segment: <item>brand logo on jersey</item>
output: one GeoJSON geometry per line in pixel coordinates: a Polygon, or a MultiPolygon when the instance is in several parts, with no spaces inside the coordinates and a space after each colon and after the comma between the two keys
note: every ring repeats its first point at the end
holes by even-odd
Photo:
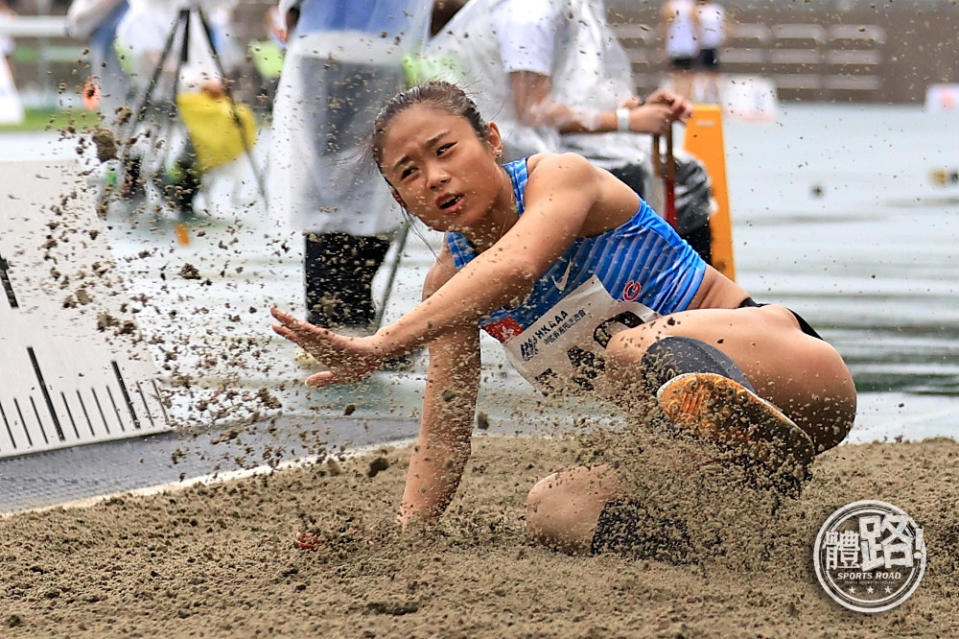
{"type": "Polygon", "coordinates": [[[570,273],[572,266],[572,262],[568,262],[566,269],[561,279],[557,280],[554,276],[553,282],[556,287],[560,292],[564,292],[567,286],[568,281],[570,273]]]}
{"type": "Polygon", "coordinates": [[[639,297],[642,290],[642,284],[634,280],[629,280],[624,286],[622,294],[622,298],[626,301],[634,301],[639,297]]]}

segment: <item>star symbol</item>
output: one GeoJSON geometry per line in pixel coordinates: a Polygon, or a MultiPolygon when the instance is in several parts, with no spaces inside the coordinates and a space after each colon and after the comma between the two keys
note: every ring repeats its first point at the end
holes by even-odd
{"type": "Polygon", "coordinates": [[[867,594],[868,593],[871,594],[875,591],[874,590],[871,586],[866,589],[867,594]]]}
{"type": "Polygon", "coordinates": [[[849,593],[851,594],[855,594],[856,592],[856,588],[854,587],[850,587],[849,589],[849,593]]]}
{"type": "Polygon", "coordinates": [[[891,594],[892,590],[890,586],[886,586],[885,588],[885,592],[888,594],[891,594]]]}

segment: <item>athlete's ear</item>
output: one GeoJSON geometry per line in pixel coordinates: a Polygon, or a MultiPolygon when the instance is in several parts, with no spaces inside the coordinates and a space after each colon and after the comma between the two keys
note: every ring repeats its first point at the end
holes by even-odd
{"type": "Polygon", "coordinates": [[[487,145],[493,153],[494,157],[498,160],[503,156],[503,141],[498,127],[493,121],[488,124],[488,132],[486,140],[487,145]]]}

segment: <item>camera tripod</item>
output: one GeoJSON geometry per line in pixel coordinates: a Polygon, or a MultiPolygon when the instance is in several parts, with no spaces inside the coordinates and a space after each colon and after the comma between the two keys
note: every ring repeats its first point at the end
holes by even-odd
{"type": "MultiPolygon", "coordinates": [[[[162,52],[154,68],[144,94],[132,116],[124,140],[130,139],[139,124],[143,122],[154,105],[154,96],[160,83],[161,77],[173,51],[177,35],[182,34],[176,66],[173,76],[171,108],[169,116],[172,121],[176,116],[176,101],[179,85],[179,78],[182,67],[189,59],[191,15],[196,15],[202,28],[203,41],[208,46],[218,74],[224,80],[223,91],[229,102],[231,115],[238,135],[242,143],[244,153],[248,160],[264,205],[268,206],[265,184],[262,175],[255,162],[251,148],[244,133],[244,126],[239,116],[235,100],[218,53],[214,45],[212,31],[202,8],[195,5],[181,8],[166,38],[162,52]]],[[[130,163],[130,154],[129,145],[125,145],[122,166],[127,167],[130,163]]]]}

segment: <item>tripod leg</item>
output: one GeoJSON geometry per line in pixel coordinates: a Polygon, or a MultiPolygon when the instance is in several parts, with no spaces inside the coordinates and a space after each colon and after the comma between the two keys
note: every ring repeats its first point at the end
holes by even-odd
{"type": "MultiPolygon", "coordinates": [[[[123,150],[120,159],[120,174],[118,182],[128,179],[141,180],[142,176],[138,167],[135,176],[128,176],[129,168],[134,166],[134,160],[130,155],[130,141],[138,125],[144,120],[153,100],[153,95],[157,87],[164,68],[171,53],[176,36],[181,26],[188,23],[189,10],[181,10],[176,20],[172,25],[165,41],[164,47],[151,75],[151,78],[140,102],[130,121],[126,134],[120,137],[123,150]]],[[[98,202],[98,210],[104,203],[98,202]]],[[[143,162],[136,162],[137,166],[143,162]]],[[[102,198],[104,193],[100,193],[102,198]]]]}
{"type": "MultiPolygon", "coordinates": [[[[168,166],[168,162],[171,155],[171,146],[170,141],[176,138],[177,97],[179,92],[179,84],[182,67],[189,62],[190,24],[190,10],[182,9],[180,13],[180,19],[183,25],[183,36],[176,68],[174,72],[171,107],[168,125],[168,133],[165,137],[168,143],[164,145],[158,162],[159,174],[155,176],[155,182],[160,190],[166,203],[175,208],[181,218],[193,216],[193,199],[200,185],[196,167],[196,159],[188,131],[182,147],[176,147],[172,164],[168,166]]],[[[178,230],[178,238],[182,239],[178,230]]]]}
{"type": "Polygon", "coordinates": [[[226,80],[226,74],[213,42],[212,32],[206,17],[201,8],[197,7],[196,11],[201,23],[206,41],[208,45],[218,73],[224,80],[224,92],[231,104],[231,113],[243,146],[244,152],[247,157],[265,207],[268,207],[267,195],[264,181],[252,155],[252,151],[244,135],[243,126],[238,113],[232,91],[226,80]]]}
{"type": "Polygon", "coordinates": [[[159,82],[164,67],[171,52],[174,40],[182,25],[188,25],[189,10],[181,10],[168,35],[159,59],[152,73],[151,78],[143,97],[131,121],[129,132],[131,136],[135,128],[145,117],[152,100],[153,94],[159,82]]]}
{"type": "Polygon", "coordinates": [[[395,256],[389,268],[390,268],[382,299],[375,310],[375,315],[373,323],[374,328],[374,332],[380,329],[382,324],[386,306],[390,298],[398,269],[409,233],[412,222],[407,221],[399,231],[399,235],[395,247],[395,256]]]}

